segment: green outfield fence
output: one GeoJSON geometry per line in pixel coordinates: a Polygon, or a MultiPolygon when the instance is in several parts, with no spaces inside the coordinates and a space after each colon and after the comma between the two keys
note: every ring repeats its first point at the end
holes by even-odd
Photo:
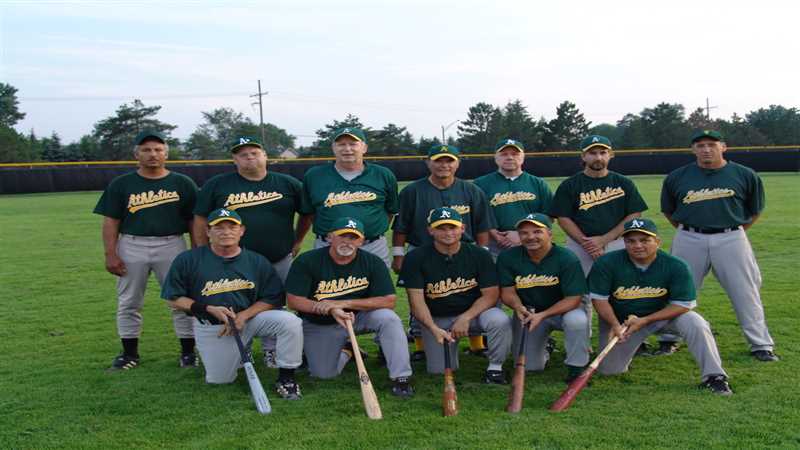
{"type": "MultiPolygon", "coordinates": [[[[41,162],[0,164],[0,194],[102,190],[114,177],[130,171],[136,166],[136,161],[85,161],[81,162],[41,162]]],[[[612,170],[628,175],[651,174],[665,174],[695,159],[688,148],[670,149],[645,149],[617,150],[610,166],[612,170]]],[[[788,146],[748,147],[729,147],[725,157],[760,172],[800,172],[800,145],[788,146]]],[[[525,170],[542,177],[566,176],[581,170],[579,152],[547,151],[526,153],[525,170]]],[[[232,160],[168,160],[169,169],[191,176],[200,186],[212,176],[233,170],[232,160]]],[[[426,157],[422,155],[368,157],[367,160],[390,168],[401,182],[426,177],[427,170],[423,161],[426,157]]],[[[285,173],[301,179],[307,168],[333,160],[332,156],[320,158],[270,158],[270,170],[285,173]]],[[[491,154],[463,154],[458,176],[469,179],[488,173],[496,169],[491,154]]]]}

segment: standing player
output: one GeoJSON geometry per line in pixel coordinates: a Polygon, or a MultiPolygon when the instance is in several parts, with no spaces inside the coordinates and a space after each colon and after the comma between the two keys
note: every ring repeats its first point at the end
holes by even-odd
{"type": "MultiPolygon", "coordinates": [[[[188,176],[166,170],[165,163],[168,157],[168,146],[164,135],[155,131],[142,131],[135,137],[133,154],[138,162],[138,170],[115,178],[105,190],[94,209],[94,213],[103,215],[102,235],[106,259],[106,270],[119,277],[117,284],[117,327],[124,351],[113,360],[110,370],[125,370],[137,367],[139,362],[138,343],[142,327],[141,311],[149,273],[154,272],[161,286],[174,258],[187,248],[182,234],[191,230],[192,212],[196,198],[197,186],[188,176]]],[[[172,309],[172,316],[175,332],[180,341],[181,350],[180,367],[195,367],[197,362],[194,350],[194,337],[190,318],[182,312],[172,309]]]]}
{"type": "Polygon", "coordinates": [[[567,383],[579,376],[589,361],[588,334],[588,316],[581,306],[581,297],[588,293],[585,279],[579,260],[571,251],[552,243],[551,219],[546,215],[539,213],[525,215],[515,226],[522,245],[505,251],[497,258],[497,268],[503,302],[516,313],[513,321],[514,349],[520,344],[521,325],[528,327],[526,346],[526,369],[536,371],[543,370],[549,358],[546,346],[549,335],[555,329],[564,331],[566,352],[567,383]]]}
{"type": "MultiPolygon", "coordinates": [[[[267,155],[259,141],[253,137],[241,136],[231,142],[230,151],[237,170],[233,173],[220,174],[208,180],[201,189],[194,211],[195,217],[194,224],[195,234],[200,245],[206,244],[209,240],[206,236],[207,216],[213,209],[224,208],[237,212],[248,225],[241,242],[243,247],[260,254],[269,260],[281,280],[285,282],[293,256],[298,253],[303,239],[310,226],[310,216],[301,216],[294,227],[295,214],[300,212],[302,199],[302,184],[291,176],[267,170],[267,155]]],[[[263,340],[264,362],[270,368],[275,368],[275,344],[269,340],[263,340]]]]}
{"type": "Polygon", "coordinates": [[[393,173],[385,167],[365,162],[363,158],[367,151],[366,137],[361,129],[351,127],[338,130],[334,133],[332,148],[336,161],[331,164],[322,164],[306,171],[303,181],[304,207],[303,213],[313,214],[313,230],[317,237],[314,243],[314,248],[319,248],[330,244],[326,238],[332,229],[333,222],[342,217],[352,217],[361,221],[365,227],[365,241],[362,249],[378,256],[388,266],[390,262],[386,240],[384,234],[388,229],[390,220],[398,211],[397,180],[393,173]]]}
{"type": "Polygon", "coordinates": [[[303,339],[300,319],[289,312],[280,309],[284,303],[284,293],[281,282],[269,261],[260,254],[240,247],[239,242],[245,232],[245,226],[240,215],[233,210],[217,209],[207,215],[207,234],[210,244],[183,253],[176,258],[162,289],[162,296],[175,308],[195,316],[193,323],[198,348],[206,369],[205,382],[215,384],[232,383],[236,378],[241,357],[227,319],[231,317],[246,346],[253,337],[270,337],[277,340],[277,365],[279,369],[275,390],[283,398],[293,400],[301,398],[300,388],[294,377],[295,368],[300,365],[303,339]]]}
{"type": "Polygon", "coordinates": [[[588,280],[590,295],[599,317],[599,346],[604,348],[611,336],[620,336],[620,341],[597,368],[600,373],[608,375],[626,372],[637,348],[649,335],[663,330],[677,332],[686,340],[689,349],[701,370],[702,382],[700,386],[720,395],[732,395],[726,374],[722,367],[718,350],[708,322],[692,310],[696,304],[696,294],[690,270],[684,261],[659,249],[661,243],[655,223],[648,219],[635,218],[625,223],[623,232],[625,249],[607,253],[598,259],[593,266],[588,280]],[[629,327],[623,334],[622,323],[629,327]]]}
{"type": "Polygon", "coordinates": [[[473,181],[485,194],[488,200],[491,212],[494,216],[497,228],[489,230],[490,237],[489,244],[489,249],[495,259],[502,250],[520,245],[520,240],[515,227],[517,220],[531,213],[546,212],[549,208],[552,197],[550,189],[544,180],[540,178],[523,171],[523,166],[525,155],[522,143],[512,139],[503,139],[496,145],[495,161],[498,167],[498,171],[477,178],[473,181]]]}
{"type": "MultiPolygon", "coordinates": [[[[607,252],[623,248],[624,244],[620,237],[625,222],[639,215],[648,208],[632,180],[608,169],[609,162],[614,156],[611,142],[608,138],[597,135],[589,135],[582,141],[581,146],[583,170],[564,180],[557,189],[548,213],[552,217],[557,217],[558,223],[567,235],[566,247],[574,252],[579,259],[585,275],[588,275],[594,261],[607,252]]],[[[588,297],[584,297],[584,307],[590,320],[588,324],[591,336],[591,308],[588,297]]]]}
{"type": "MultiPolygon", "coordinates": [[[[474,244],[461,241],[465,228],[461,215],[456,209],[444,207],[433,210],[428,219],[428,230],[434,241],[414,249],[405,259],[397,284],[406,288],[413,315],[421,325],[422,338],[424,342],[428,373],[444,373],[444,352],[439,350],[442,344],[451,346],[464,336],[486,333],[489,345],[487,356],[490,361],[482,381],[488,384],[507,384],[502,366],[511,346],[511,320],[500,308],[496,307],[499,296],[496,269],[488,251],[474,244]]],[[[458,369],[458,352],[451,351],[451,367],[458,369]]]]}
{"type": "Polygon", "coordinates": [[[409,383],[411,372],[407,343],[401,320],[394,311],[396,297],[389,272],[383,261],[375,255],[361,250],[365,237],[364,226],[359,219],[346,217],[332,221],[326,240],[330,245],[307,252],[299,256],[293,264],[287,281],[288,303],[291,308],[299,312],[303,320],[303,330],[309,371],[314,377],[331,378],[339,374],[352,355],[352,348],[344,349],[347,336],[345,321],[350,320],[356,333],[375,332],[377,340],[384,352],[390,377],[393,381],[392,393],[403,398],[413,396],[413,390],[409,383]]]}
{"type": "Polygon", "coordinates": [[[754,171],[737,163],[725,160],[723,156],[726,146],[720,133],[712,130],[701,130],[692,135],[692,148],[697,161],[673,171],[664,180],[661,196],[661,210],[673,226],[678,229],[672,243],[672,254],[687,261],[693,272],[695,287],[699,291],[710,268],[728,295],[753,356],[758,360],[767,362],[779,360],[773,351],[774,343],[768,331],[760,295],[761,275],[746,232],[757,220],[764,207],[765,197],[762,181],[754,171]]]}

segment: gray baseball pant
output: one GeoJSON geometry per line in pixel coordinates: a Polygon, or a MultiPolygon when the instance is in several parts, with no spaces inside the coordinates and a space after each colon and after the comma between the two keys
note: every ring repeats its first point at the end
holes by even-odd
{"type": "MultiPolygon", "coordinates": [[[[589,362],[589,352],[587,330],[588,319],[583,308],[578,307],[562,315],[552,316],[544,320],[532,331],[527,331],[526,348],[526,371],[540,371],[544,369],[549,357],[546,347],[547,339],[553,330],[560,330],[564,332],[566,352],[565,364],[578,367],[586,366],[589,362]]],[[[513,342],[513,357],[517,358],[521,339],[521,329],[519,320],[515,314],[512,320],[513,342]]]]}
{"type": "MultiPolygon", "coordinates": [[[[117,317],[117,327],[120,338],[139,338],[141,333],[143,319],[141,313],[144,301],[145,292],[150,273],[154,272],[159,284],[163,286],[164,281],[172,262],[177,255],[186,250],[186,244],[182,235],[158,237],[146,237],[120,234],[117,246],[117,253],[126,266],[126,274],[118,278],[117,287],[118,298],[117,317]]],[[[193,338],[192,318],[180,311],[170,307],[175,334],[180,338],[193,338]]]]}
{"type": "MultiPolygon", "coordinates": [[[[694,311],[689,311],[671,320],[654,322],[642,328],[632,335],[624,342],[618,343],[599,365],[598,370],[602,375],[613,375],[627,372],[636,351],[649,335],[663,331],[676,333],[683,337],[687,344],[689,350],[701,370],[701,381],[705,381],[709,377],[716,375],[727,375],[721,364],[721,360],[716,343],[708,323],[704,318],[694,311]]],[[[602,350],[608,344],[610,327],[602,318],[599,322],[599,345],[602,350]]]]}
{"type": "MultiPolygon", "coordinates": [[[[285,282],[293,260],[292,254],[290,253],[285,257],[276,263],[271,263],[282,283],[285,284],[285,282]]],[[[261,338],[263,351],[274,351],[276,348],[276,342],[274,337],[266,336],[261,338]]]]}
{"type": "MultiPolygon", "coordinates": [[[[490,364],[503,364],[509,353],[512,339],[511,318],[499,308],[493,307],[481,313],[477,318],[472,320],[469,325],[469,335],[487,334],[488,343],[487,356],[490,364]]],[[[427,373],[440,374],[444,372],[444,350],[442,345],[437,342],[434,336],[427,327],[420,325],[425,349],[427,373]]],[[[439,327],[448,331],[459,316],[441,316],[433,318],[434,323],[439,327]]],[[[458,340],[450,344],[450,359],[451,367],[455,370],[459,368],[458,350],[458,340]]]]}
{"type": "MultiPolygon", "coordinates": [[[[240,332],[240,337],[245,345],[249,344],[254,337],[270,336],[275,338],[277,342],[277,367],[290,369],[299,367],[302,361],[303,336],[301,320],[293,314],[282,310],[270,310],[262,312],[251,318],[240,332]]],[[[218,384],[232,383],[236,378],[238,370],[241,365],[241,356],[237,345],[233,336],[217,336],[224,326],[205,324],[195,319],[193,322],[197,349],[205,367],[207,383],[218,384]]]]}
{"type": "MultiPolygon", "coordinates": [[[[368,311],[361,311],[356,314],[353,326],[354,332],[358,334],[374,332],[386,358],[390,378],[409,377],[412,373],[407,343],[401,320],[393,310],[384,308],[368,311]]],[[[348,337],[348,331],[337,323],[328,325],[316,324],[307,320],[303,320],[304,347],[310,375],[320,378],[327,379],[336,377],[340,372],[338,365],[339,357],[348,337]]]]}

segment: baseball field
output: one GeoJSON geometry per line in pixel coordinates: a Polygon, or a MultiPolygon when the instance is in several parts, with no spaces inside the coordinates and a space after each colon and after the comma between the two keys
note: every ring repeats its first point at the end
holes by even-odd
{"type": "MultiPolygon", "coordinates": [[[[384,420],[372,421],[365,416],[353,362],[336,381],[320,381],[299,373],[304,398],[297,402],[282,401],[272,390],[276,369],[265,369],[258,357],[257,369],[273,404],[273,414],[261,417],[255,410],[243,373],[233,385],[211,386],[204,384],[202,369],[178,369],[178,344],[156,282],[152,280],[147,292],[140,367],[124,373],[104,372],[119,349],[115,323],[115,278],[104,271],[99,216],[91,213],[99,192],[0,196],[0,448],[433,448],[628,448],[723,449],[800,448],[800,321],[800,263],[798,257],[800,229],[800,174],[762,174],[767,194],[767,209],[749,233],[763,276],[762,294],[769,326],[781,362],[762,363],[752,359],[726,296],[711,275],[700,293],[698,311],[711,322],[735,396],[724,398],[696,389],[700,374],[685,346],[671,356],[635,358],[630,373],[610,378],[597,377],[569,410],[556,415],[546,409],[565,387],[562,336],[555,332],[558,348],[545,372],[528,374],[522,412],[516,416],[504,412],[509,386],[485,386],[479,382],[487,361],[461,353],[461,368],[456,375],[461,414],[448,418],[441,417],[442,377],[424,374],[424,363],[414,365],[416,396],[407,401],[390,395],[386,369],[378,364],[371,335],[358,339],[371,356],[365,361],[381,402],[384,420]]],[[[633,177],[652,210],[644,215],[655,219],[663,233],[666,249],[674,233],[657,210],[662,176],[633,177]]],[[[404,291],[398,290],[398,314],[407,321],[408,306],[404,291]]],[[[548,179],[554,190],[560,179],[548,179]]],[[[557,230],[556,242],[563,242],[563,234],[557,230]]]]}

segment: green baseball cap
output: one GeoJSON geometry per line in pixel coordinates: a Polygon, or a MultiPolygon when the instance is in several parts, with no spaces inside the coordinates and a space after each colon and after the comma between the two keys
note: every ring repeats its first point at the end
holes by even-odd
{"type": "Polygon", "coordinates": [[[462,225],[463,223],[461,214],[453,208],[445,207],[440,207],[431,211],[428,217],[428,223],[431,228],[435,228],[445,224],[450,224],[458,226],[462,225]]]}
{"type": "Polygon", "coordinates": [[[442,157],[449,157],[453,159],[458,160],[459,159],[460,151],[457,147],[448,145],[437,145],[432,147],[428,152],[428,158],[433,161],[442,157]]]}
{"type": "Polygon", "coordinates": [[[213,211],[208,215],[207,220],[208,226],[212,226],[223,221],[230,221],[240,225],[243,223],[240,215],[234,211],[224,208],[220,208],[213,211]]]}
{"type": "Polygon", "coordinates": [[[230,152],[236,154],[241,147],[250,146],[259,147],[257,148],[264,149],[261,143],[257,138],[250,136],[239,136],[230,142],[230,152]]]}
{"type": "Polygon", "coordinates": [[[523,144],[519,141],[513,139],[507,138],[509,139],[504,139],[498,142],[496,146],[495,153],[499,152],[505,148],[508,147],[516,148],[519,152],[525,152],[523,144]]]}
{"type": "Polygon", "coordinates": [[[333,143],[342,136],[346,135],[351,137],[359,141],[366,143],[367,139],[365,133],[360,128],[350,127],[345,127],[337,130],[334,134],[333,143]]]}
{"type": "Polygon", "coordinates": [[[624,229],[622,235],[631,232],[640,232],[656,237],[658,237],[656,224],[652,220],[645,218],[635,218],[628,221],[624,224],[624,229]]]}
{"type": "Polygon", "coordinates": [[[695,130],[692,135],[691,140],[692,144],[699,140],[703,138],[709,138],[718,141],[724,141],[723,137],[721,133],[715,130],[710,130],[707,129],[703,130],[695,130]]]}
{"type": "Polygon", "coordinates": [[[536,226],[543,228],[552,229],[552,222],[549,216],[545,214],[539,213],[531,213],[516,222],[515,228],[519,228],[522,224],[526,223],[530,223],[536,226]]]}
{"type": "Polygon", "coordinates": [[[149,139],[154,139],[159,141],[162,143],[166,143],[166,136],[162,133],[158,131],[152,130],[144,130],[138,133],[134,139],[134,145],[139,146],[145,141],[149,139]]]}
{"type": "Polygon", "coordinates": [[[356,234],[361,238],[365,238],[364,225],[360,220],[349,217],[342,217],[335,220],[332,224],[332,233],[335,235],[341,235],[349,233],[356,234]]]}
{"type": "Polygon", "coordinates": [[[613,150],[612,144],[610,140],[606,137],[599,135],[589,135],[582,140],[581,145],[581,151],[585,152],[591,148],[598,146],[613,150]]]}

